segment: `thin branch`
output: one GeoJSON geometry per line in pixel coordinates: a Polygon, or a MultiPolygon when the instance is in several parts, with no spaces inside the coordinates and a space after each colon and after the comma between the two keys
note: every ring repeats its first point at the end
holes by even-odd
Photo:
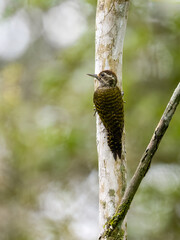
{"type": "Polygon", "coordinates": [[[160,142],[166,131],[168,127],[172,117],[179,103],[180,99],[180,83],[179,83],[174,92],[161,118],[147,147],[142,157],[133,177],[132,178],[127,189],[126,190],[121,202],[116,212],[112,218],[106,223],[106,227],[105,230],[99,239],[117,239],[115,238],[111,238],[117,234],[117,229],[120,229],[123,221],[130,207],[132,201],[137,190],[138,189],[141,182],[144,177],[149,169],[152,159],[155,153],[158,148],[160,142]]]}

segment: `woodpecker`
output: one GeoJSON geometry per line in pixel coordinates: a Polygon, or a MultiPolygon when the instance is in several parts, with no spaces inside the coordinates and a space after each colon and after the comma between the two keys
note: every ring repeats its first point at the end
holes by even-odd
{"type": "Polygon", "coordinates": [[[115,160],[117,159],[117,155],[121,160],[122,146],[122,137],[124,125],[124,114],[123,99],[122,97],[123,95],[121,91],[117,86],[117,77],[115,73],[109,70],[106,70],[102,71],[98,74],[86,74],[88,75],[95,78],[99,81],[100,85],[94,93],[93,100],[95,106],[95,110],[98,114],[104,126],[107,131],[107,139],[108,145],[112,153],[115,160]]]}

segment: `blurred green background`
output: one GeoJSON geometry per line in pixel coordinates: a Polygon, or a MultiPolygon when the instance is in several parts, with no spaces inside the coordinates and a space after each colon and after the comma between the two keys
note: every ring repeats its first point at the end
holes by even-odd
{"type": "MultiPolygon", "coordinates": [[[[96,144],[95,135],[95,117],[93,117],[93,82],[85,73],[94,73],[94,50],[96,0],[0,0],[0,220],[0,240],[93,240],[98,238],[98,181],[96,144]]],[[[135,0],[131,2],[126,36],[124,46],[123,73],[123,82],[125,105],[126,146],[128,170],[128,178],[131,177],[166,106],[173,91],[180,79],[180,2],[135,0]]],[[[127,218],[129,240],[179,240],[180,231],[180,112],[178,108],[155,156],[150,170],[137,193],[127,218]]]]}

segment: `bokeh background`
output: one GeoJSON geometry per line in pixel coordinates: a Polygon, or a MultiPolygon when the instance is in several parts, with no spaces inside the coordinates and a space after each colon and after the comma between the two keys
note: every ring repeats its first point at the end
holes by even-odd
{"type": "MultiPolygon", "coordinates": [[[[93,240],[98,238],[98,184],[97,159],[95,135],[95,122],[92,99],[93,91],[93,82],[85,73],[94,73],[94,50],[96,0],[0,0],[0,240],[93,240]]],[[[126,149],[127,153],[128,179],[130,179],[140,159],[173,91],[180,79],[180,1],[153,1],[135,0],[131,2],[127,30],[124,47],[123,72],[123,82],[125,105],[126,149]]],[[[155,156],[150,170],[137,193],[127,218],[129,240],[178,240],[180,235],[180,112],[178,108],[155,156]]]]}

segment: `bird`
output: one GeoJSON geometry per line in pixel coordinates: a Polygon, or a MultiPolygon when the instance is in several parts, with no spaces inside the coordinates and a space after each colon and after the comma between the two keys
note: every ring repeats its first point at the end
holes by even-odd
{"type": "Polygon", "coordinates": [[[113,71],[109,70],[104,70],[97,74],[86,74],[89,76],[96,78],[99,82],[99,86],[94,93],[93,100],[95,106],[95,110],[98,114],[104,126],[107,131],[107,142],[115,160],[117,160],[117,155],[121,160],[122,148],[122,137],[124,125],[124,110],[123,93],[119,87],[117,85],[117,77],[115,73],[113,71]]]}

